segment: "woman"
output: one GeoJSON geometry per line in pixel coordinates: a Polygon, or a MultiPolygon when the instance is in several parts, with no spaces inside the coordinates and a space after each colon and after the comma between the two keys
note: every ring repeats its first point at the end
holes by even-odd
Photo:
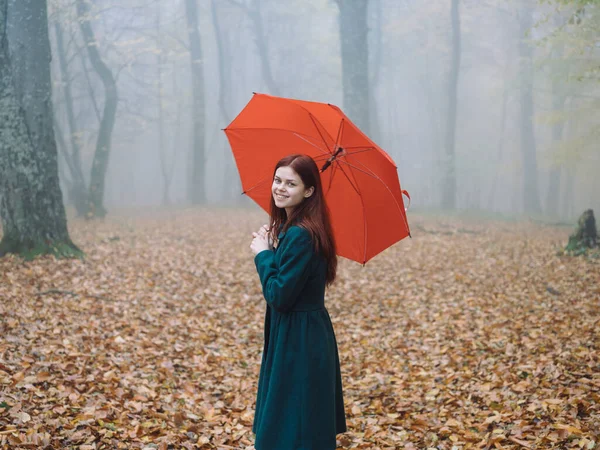
{"type": "Polygon", "coordinates": [[[264,334],[264,343],[253,427],[256,450],[336,450],[336,434],[347,432],[338,351],[332,323],[324,302],[325,287],[331,284],[336,277],[337,259],[332,231],[320,181],[319,171],[313,159],[304,155],[290,155],[277,162],[273,176],[270,224],[253,233],[254,238],[250,247],[255,255],[254,260],[267,304],[264,334]]]}

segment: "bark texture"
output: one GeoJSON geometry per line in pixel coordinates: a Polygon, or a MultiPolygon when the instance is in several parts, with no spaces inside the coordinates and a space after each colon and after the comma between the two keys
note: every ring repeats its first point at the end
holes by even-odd
{"type": "Polygon", "coordinates": [[[53,254],[57,256],[82,256],[82,252],[73,244],[68,234],[67,223],[58,176],[57,150],[53,127],[50,74],[50,46],[48,36],[46,0],[21,0],[11,3],[11,32],[15,31],[13,44],[14,65],[9,51],[8,32],[8,0],[0,0],[0,215],[2,220],[3,236],[0,242],[0,257],[11,252],[30,258],[43,254],[53,254]]]}

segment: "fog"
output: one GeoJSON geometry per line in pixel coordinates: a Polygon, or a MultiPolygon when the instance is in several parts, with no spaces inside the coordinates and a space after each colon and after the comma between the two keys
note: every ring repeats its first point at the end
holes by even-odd
{"type": "MultiPolygon", "coordinates": [[[[531,214],[570,221],[587,208],[600,209],[600,158],[597,145],[600,93],[598,79],[582,77],[585,61],[598,56],[598,45],[578,55],[577,31],[572,22],[573,10],[532,1],[368,0],[366,10],[368,54],[368,106],[360,105],[368,117],[367,134],[391,156],[397,164],[402,188],[409,191],[414,209],[446,209],[444,175],[447,168],[448,131],[455,119],[454,160],[456,175],[455,209],[514,215],[531,214]],[[457,60],[455,117],[451,111],[453,57],[457,60]],[[459,50],[453,32],[452,3],[458,5],[459,50]]],[[[81,24],[85,20],[92,27],[99,56],[115,80],[118,98],[104,187],[104,205],[110,214],[112,209],[190,205],[191,153],[195,132],[205,147],[205,164],[200,177],[205,196],[200,203],[238,207],[254,204],[242,194],[238,175],[224,129],[256,92],[336,104],[360,125],[362,119],[344,101],[341,31],[360,37],[361,30],[340,26],[340,11],[345,5],[332,0],[198,0],[196,13],[200,58],[196,60],[201,91],[194,91],[190,52],[192,0],[94,0],[83,13],[72,0],[49,1],[49,31],[51,43],[54,116],[63,196],[69,210],[76,203],[77,175],[88,187],[106,100],[104,84],[87,50],[81,24]],[[204,114],[203,122],[194,111],[194,96],[204,114]]]]}

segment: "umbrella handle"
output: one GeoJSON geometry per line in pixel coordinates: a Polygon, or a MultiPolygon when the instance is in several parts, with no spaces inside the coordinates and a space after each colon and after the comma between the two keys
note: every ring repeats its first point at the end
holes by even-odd
{"type": "Polygon", "coordinates": [[[344,149],[342,147],[338,147],[337,151],[330,157],[322,167],[320,171],[321,173],[325,171],[337,157],[339,153],[343,152],[344,149]]]}
{"type": "Polygon", "coordinates": [[[411,201],[411,198],[408,192],[409,191],[403,190],[401,192],[408,197],[409,201],[409,206],[405,208],[405,212],[406,211],[409,209],[411,201]]]}

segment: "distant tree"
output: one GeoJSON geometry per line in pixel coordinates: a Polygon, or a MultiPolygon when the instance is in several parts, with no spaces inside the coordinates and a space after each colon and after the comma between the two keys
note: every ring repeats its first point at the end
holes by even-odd
{"type": "Polygon", "coordinates": [[[192,78],[192,87],[193,105],[192,110],[193,132],[191,171],[188,187],[188,197],[193,205],[203,204],[206,200],[205,185],[205,146],[204,142],[205,134],[205,123],[206,119],[205,108],[204,64],[201,39],[198,21],[197,0],[185,0],[187,25],[188,29],[192,78]]]}
{"type": "MultiPolygon", "coordinates": [[[[170,205],[169,192],[174,173],[174,169],[178,148],[174,145],[171,152],[169,152],[165,140],[165,121],[164,117],[165,101],[163,81],[163,69],[166,63],[166,50],[162,44],[163,41],[161,33],[161,3],[156,3],[156,10],[155,22],[156,30],[156,42],[157,48],[156,52],[157,86],[158,139],[158,151],[160,163],[160,169],[163,181],[162,205],[170,205]],[[169,153],[172,153],[171,157],[169,159],[169,153]]],[[[178,105],[178,114],[181,109],[181,105],[178,105]]]]}
{"type": "Polygon", "coordinates": [[[278,96],[281,95],[280,89],[273,77],[269,54],[269,48],[263,25],[261,7],[261,0],[251,0],[248,4],[238,0],[226,0],[231,4],[236,6],[242,9],[252,22],[254,33],[260,61],[262,76],[267,87],[268,93],[278,96]]]}
{"type": "MultiPolygon", "coordinates": [[[[223,122],[223,127],[230,123],[233,118],[231,111],[232,83],[231,54],[227,30],[222,28],[217,4],[216,0],[211,0],[211,15],[217,47],[217,54],[219,78],[218,104],[221,118],[223,122]]],[[[223,171],[223,191],[229,194],[233,194],[234,202],[238,204],[244,202],[245,196],[240,195],[242,191],[241,182],[236,170],[235,160],[226,140],[223,140],[223,151],[225,155],[225,159],[223,171]]]]}
{"type": "Polygon", "coordinates": [[[534,125],[533,79],[534,75],[533,66],[533,50],[529,35],[533,22],[533,6],[530,0],[524,2],[519,12],[519,29],[520,33],[519,52],[521,63],[520,98],[520,142],[523,172],[523,205],[525,212],[540,214],[541,209],[538,181],[538,169],[536,153],[536,143],[534,125]]]}
{"type": "MultiPolygon", "coordinates": [[[[65,46],[63,26],[59,20],[55,20],[54,25],[56,44],[56,52],[61,80],[61,93],[64,100],[64,106],[66,115],[67,137],[68,144],[61,141],[63,138],[62,128],[55,120],[55,128],[57,132],[57,139],[59,143],[59,149],[68,167],[71,181],[68,185],[68,198],[73,202],[77,215],[81,217],[85,216],[88,210],[87,203],[87,192],[85,178],[83,173],[81,153],[81,140],[79,136],[80,129],[76,116],[72,88],[72,81],[68,63],[68,58],[65,46]]],[[[66,181],[66,177],[62,178],[66,181]]]]}
{"type": "Polygon", "coordinates": [[[104,104],[91,172],[87,204],[88,208],[86,215],[90,217],[103,217],[107,214],[103,205],[105,182],[111,146],[112,134],[114,127],[118,102],[118,93],[115,78],[111,71],[101,57],[91,23],[91,14],[89,2],[82,0],[77,0],[76,5],[80,28],[84,39],[91,64],[104,85],[104,104]]]}
{"type": "Polygon", "coordinates": [[[13,53],[16,61],[11,60],[7,35],[8,0],[0,0],[0,213],[4,235],[0,243],[0,257],[10,252],[30,258],[44,254],[53,254],[60,257],[82,256],[82,253],[69,237],[66,218],[58,176],[57,151],[53,127],[53,115],[51,98],[50,57],[46,0],[21,0],[11,3],[11,31],[15,32],[13,45],[21,51],[13,53]]]}
{"type": "Polygon", "coordinates": [[[376,142],[381,145],[382,141],[382,135],[379,122],[379,113],[377,101],[375,95],[375,91],[381,80],[383,36],[382,23],[382,17],[383,13],[381,0],[372,0],[367,7],[372,10],[373,20],[373,30],[371,42],[369,49],[369,56],[372,57],[369,84],[369,115],[370,137],[376,142]]]}
{"type": "MultiPolygon", "coordinates": [[[[555,162],[551,164],[548,182],[548,188],[546,197],[545,212],[550,216],[558,217],[560,192],[561,170],[560,165],[555,162]]],[[[556,77],[552,82],[552,107],[555,114],[559,116],[563,116],[567,98],[563,86],[564,84],[556,77]]],[[[552,126],[552,140],[555,145],[562,142],[565,125],[565,121],[560,119],[555,121],[552,126]]],[[[564,45],[556,44],[552,50],[551,54],[553,59],[562,59],[564,51],[564,45]]]]}
{"type": "Polygon", "coordinates": [[[343,103],[344,113],[361,128],[364,133],[370,134],[369,107],[369,73],[367,11],[367,0],[336,0],[340,13],[339,20],[342,63],[343,103]]]}
{"type": "Polygon", "coordinates": [[[458,82],[461,53],[461,36],[460,21],[459,0],[452,0],[451,7],[452,41],[452,45],[451,68],[448,83],[448,98],[446,122],[445,145],[444,181],[442,185],[442,208],[455,209],[456,205],[456,171],[455,152],[457,108],[457,98],[458,82]]]}
{"type": "MultiPolygon", "coordinates": [[[[570,218],[574,213],[573,205],[577,197],[581,197],[581,191],[575,192],[575,176],[579,180],[597,180],[597,173],[600,168],[598,156],[598,143],[600,139],[600,129],[597,125],[600,121],[600,49],[598,45],[600,25],[600,3],[596,0],[548,0],[552,7],[545,16],[539,21],[545,25],[547,35],[537,43],[547,49],[541,62],[551,80],[552,109],[550,114],[545,114],[546,122],[552,126],[552,143],[548,189],[546,199],[546,213],[570,218]]],[[[581,183],[582,188],[597,192],[596,188],[588,182],[581,183]]],[[[596,196],[592,195],[592,202],[597,201],[596,196]]],[[[542,5],[549,2],[539,0],[542,5]]]]}

